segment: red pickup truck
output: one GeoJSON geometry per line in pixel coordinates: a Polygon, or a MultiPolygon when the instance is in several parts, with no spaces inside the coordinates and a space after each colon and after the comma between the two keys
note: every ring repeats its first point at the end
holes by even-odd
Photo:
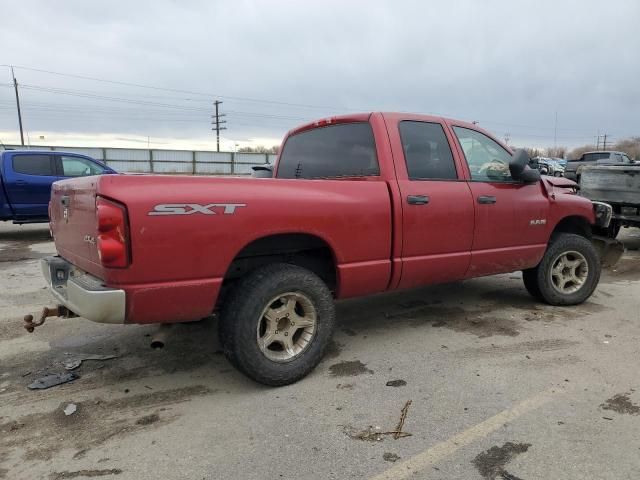
{"type": "Polygon", "coordinates": [[[55,182],[50,205],[51,228],[59,256],[45,258],[42,263],[44,275],[64,312],[102,323],[168,323],[194,321],[219,311],[220,341],[229,360],[250,378],[269,385],[285,385],[306,376],[319,362],[334,330],[334,300],[512,271],[523,271],[524,286],[537,299],[555,305],[575,305],[590,297],[600,278],[600,259],[590,240],[592,225],[606,226],[611,216],[611,207],[576,196],[576,184],[563,178],[540,178],[538,171],[530,170],[525,152],[514,153],[476,125],[438,117],[396,113],[370,113],[328,118],[296,128],[286,135],[272,179],[135,175],[96,176],[55,182]]]}

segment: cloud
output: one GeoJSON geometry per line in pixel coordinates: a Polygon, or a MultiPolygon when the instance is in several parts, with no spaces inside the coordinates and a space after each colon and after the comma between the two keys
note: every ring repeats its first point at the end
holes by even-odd
{"type": "MultiPolygon", "coordinates": [[[[574,145],[590,142],[598,132],[608,132],[614,139],[640,133],[638,80],[640,41],[636,26],[640,3],[619,1],[606,8],[596,1],[486,1],[427,2],[402,0],[395,2],[358,1],[328,2],[255,1],[127,2],[7,2],[11,20],[0,29],[1,63],[23,65],[53,71],[209,94],[201,95],[131,87],[16,69],[23,99],[26,128],[32,132],[131,135],[191,139],[213,138],[210,122],[213,99],[222,98],[228,128],[224,136],[232,141],[256,137],[279,138],[291,127],[316,117],[362,110],[393,110],[435,113],[475,121],[502,137],[507,131],[515,142],[543,145],[553,144],[555,111],[558,115],[557,144],[574,145]]],[[[0,86],[0,130],[16,130],[13,91],[9,86],[0,86]]],[[[0,68],[0,83],[10,83],[9,71],[0,68]]]]}

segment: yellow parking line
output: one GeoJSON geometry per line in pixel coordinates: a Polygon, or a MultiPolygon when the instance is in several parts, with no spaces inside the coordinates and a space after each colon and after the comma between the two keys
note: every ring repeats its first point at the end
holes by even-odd
{"type": "Polygon", "coordinates": [[[505,424],[551,401],[554,396],[559,395],[551,390],[547,390],[525,400],[511,408],[503,411],[476,425],[406,460],[396,464],[391,468],[369,480],[396,480],[408,478],[413,474],[432,466],[462,447],[499,429],[505,424]]]}

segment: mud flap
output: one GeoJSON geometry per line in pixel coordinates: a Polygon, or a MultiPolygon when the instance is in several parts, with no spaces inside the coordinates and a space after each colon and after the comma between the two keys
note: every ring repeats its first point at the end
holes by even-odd
{"type": "Polygon", "coordinates": [[[600,257],[602,266],[605,267],[610,267],[615,265],[620,259],[624,252],[624,247],[622,243],[615,239],[603,236],[593,235],[591,240],[597,251],[600,257]]]}

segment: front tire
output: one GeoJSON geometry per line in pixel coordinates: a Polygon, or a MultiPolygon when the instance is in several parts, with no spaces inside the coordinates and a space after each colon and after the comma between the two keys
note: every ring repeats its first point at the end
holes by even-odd
{"type": "Polygon", "coordinates": [[[584,237],[573,234],[559,234],[552,239],[542,260],[537,267],[523,272],[523,278],[527,289],[533,296],[553,305],[574,305],[582,303],[591,296],[599,281],[601,270],[600,259],[595,248],[589,240],[584,237]]]}
{"type": "Polygon", "coordinates": [[[247,376],[260,383],[272,386],[279,386],[294,383],[312,371],[321,360],[333,333],[335,322],[335,313],[332,295],[323,281],[311,271],[294,265],[284,264],[272,264],[257,269],[240,280],[231,293],[222,310],[219,330],[224,353],[232,364],[247,376]]]}

